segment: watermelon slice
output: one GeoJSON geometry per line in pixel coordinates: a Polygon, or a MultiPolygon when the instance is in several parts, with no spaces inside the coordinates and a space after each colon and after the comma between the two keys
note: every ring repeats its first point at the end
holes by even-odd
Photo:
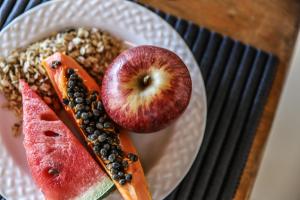
{"type": "Polygon", "coordinates": [[[96,200],[104,196],[113,187],[113,183],[101,169],[82,145],[66,126],[56,115],[38,96],[23,80],[20,84],[23,98],[23,121],[24,145],[26,152],[28,164],[33,178],[38,186],[42,190],[47,200],[65,200],[69,199],[92,200],[96,200]]]}

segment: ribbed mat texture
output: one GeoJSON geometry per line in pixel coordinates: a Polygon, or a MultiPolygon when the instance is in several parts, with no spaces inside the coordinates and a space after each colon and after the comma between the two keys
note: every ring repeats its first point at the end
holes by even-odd
{"type": "MultiPolygon", "coordinates": [[[[277,58],[271,54],[258,49],[194,24],[190,22],[148,7],[151,10],[156,13],[170,24],[184,39],[192,51],[200,67],[205,82],[207,94],[208,106],[207,126],[202,146],[196,159],[190,171],[183,181],[172,194],[165,199],[169,200],[200,200],[204,199],[211,200],[219,199],[226,200],[233,197],[248,156],[256,130],[276,72],[277,58]]],[[[17,16],[44,1],[38,0],[0,0],[0,30],[17,16]]]]}

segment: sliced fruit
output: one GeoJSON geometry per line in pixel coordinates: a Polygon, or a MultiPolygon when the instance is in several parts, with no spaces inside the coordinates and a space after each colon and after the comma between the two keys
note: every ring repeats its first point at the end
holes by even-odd
{"type": "Polygon", "coordinates": [[[20,81],[23,103],[23,127],[24,139],[23,143],[25,148],[28,164],[33,178],[38,186],[42,191],[47,200],[67,200],[71,199],[90,200],[96,200],[102,197],[113,188],[113,183],[110,179],[86,150],[83,146],[71,132],[56,115],[41,99],[24,81],[20,81]]]}
{"type": "Polygon", "coordinates": [[[106,114],[101,101],[101,89],[93,79],[73,59],[63,54],[57,53],[46,59],[42,64],[45,68],[52,83],[65,109],[80,129],[80,133],[101,164],[113,180],[124,199],[133,200],[147,200],[151,199],[147,184],[141,164],[138,158],[136,150],[130,139],[126,131],[120,132],[118,126],[111,121],[106,114]]]}

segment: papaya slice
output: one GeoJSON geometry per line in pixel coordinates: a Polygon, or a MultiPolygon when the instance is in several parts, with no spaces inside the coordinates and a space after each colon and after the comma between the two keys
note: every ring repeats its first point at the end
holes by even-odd
{"type": "Polygon", "coordinates": [[[101,88],[77,62],[70,57],[60,53],[56,53],[43,61],[42,64],[46,70],[51,81],[56,91],[58,96],[69,116],[75,123],[79,130],[82,137],[99,162],[112,179],[117,188],[125,200],[152,200],[148,187],[141,163],[137,156],[137,152],[126,131],[119,128],[106,114],[101,101],[101,88]]]}

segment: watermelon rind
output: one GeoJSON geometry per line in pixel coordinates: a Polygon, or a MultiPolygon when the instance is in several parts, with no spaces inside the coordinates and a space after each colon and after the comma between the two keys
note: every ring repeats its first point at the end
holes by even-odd
{"type": "Polygon", "coordinates": [[[114,185],[112,181],[108,177],[104,177],[101,181],[99,181],[90,187],[84,192],[75,198],[73,199],[76,200],[99,200],[103,199],[108,195],[110,191],[114,189],[114,185]]]}

